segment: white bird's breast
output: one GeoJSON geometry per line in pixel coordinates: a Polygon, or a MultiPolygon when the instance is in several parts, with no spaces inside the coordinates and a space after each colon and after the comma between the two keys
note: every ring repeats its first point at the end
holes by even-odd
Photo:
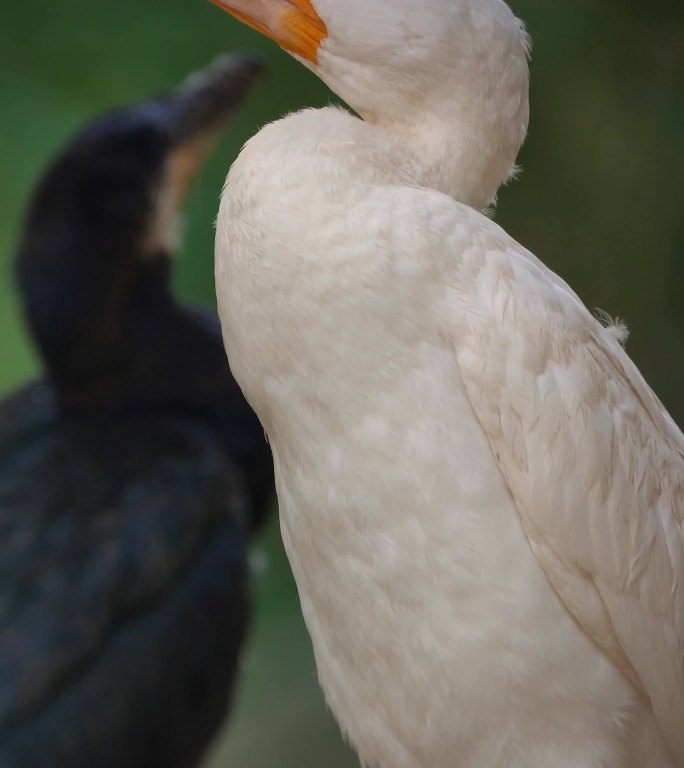
{"type": "MultiPolygon", "coordinates": [[[[217,288],[226,345],[235,376],[265,426],[274,454],[282,530],[328,703],[364,761],[382,768],[451,768],[455,766],[585,767],[640,765],[626,751],[620,718],[632,717],[636,701],[630,686],[571,620],[535,560],[488,443],[466,397],[457,364],[438,336],[436,313],[445,298],[438,267],[412,230],[402,231],[401,196],[377,195],[380,182],[337,161],[333,135],[314,148],[299,140],[302,115],[268,128],[249,145],[231,172],[217,228],[217,288]]],[[[469,246],[468,221],[450,238],[465,252],[469,246]]]]}

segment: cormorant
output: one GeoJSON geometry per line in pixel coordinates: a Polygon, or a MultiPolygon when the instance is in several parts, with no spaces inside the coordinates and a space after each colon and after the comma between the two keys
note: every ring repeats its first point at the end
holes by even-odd
{"type": "Polygon", "coordinates": [[[44,360],[46,376],[10,396],[0,406],[0,767],[5,768],[183,768],[197,764],[227,711],[249,617],[247,545],[271,504],[273,485],[271,456],[261,428],[227,368],[219,325],[215,314],[176,303],[170,285],[184,193],[201,160],[262,67],[254,59],[236,55],[223,58],[169,95],[104,116],[79,133],[56,158],[38,186],[28,210],[18,254],[18,278],[28,324],[44,360]]]}
{"type": "Polygon", "coordinates": [[[623,348],[624,328],[599,322],[564,281],[484,214],[513,172],[527,130],[530,39],[505,0],[217,0],[230,14],[276,41],[321,78],[352,109],[304,109],[268,125],[248,142],[229,172],[217,220],[216,263],[218,306],[232,369],[269,436],[275,462],[281,527],[327,702],[364,765],[379,768],[684,768],[684,437],[623,348]]]}

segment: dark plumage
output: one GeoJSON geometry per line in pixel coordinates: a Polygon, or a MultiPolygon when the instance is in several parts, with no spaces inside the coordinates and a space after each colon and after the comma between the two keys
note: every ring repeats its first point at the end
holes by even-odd
{"type": "Polygon", "coordinates": [[[181,768],[196,764],[226,713],[249,615],[247,542],[266,514],[273,493],[272,460],[261,428],[229,372],[216,316],[177,304],[171,294],[170,230],[179,216],[184,188],[211,140],[241,100],[260,67],[245,57],[230,57],[194,77],[169,96],[103,117],[75,137],[47,171],[30,204],[18,257],[18,275],[27,321],[45,361],[46,378],[12,395],[0,405],[0,767],[5,768],[181,768]]]}

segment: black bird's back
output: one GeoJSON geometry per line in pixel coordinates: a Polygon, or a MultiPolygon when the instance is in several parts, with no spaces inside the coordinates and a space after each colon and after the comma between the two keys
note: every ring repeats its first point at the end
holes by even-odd
{"type": "Polygon", "coordinates": [[[58,411],[50,386],[39,382],[20,391],[0,408],[0,621],[0,764],[1,768],[193,766],[224,716],[247,622],[248,606],[245,517],[248,503],[244,485],[210,426],[184,414],[139,414],[64,419],[58,411]]]}

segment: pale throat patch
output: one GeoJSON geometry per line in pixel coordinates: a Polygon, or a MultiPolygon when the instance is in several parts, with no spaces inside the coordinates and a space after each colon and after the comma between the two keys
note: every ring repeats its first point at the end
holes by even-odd
{"type": "Polygon", "coordinates": [[[144,257],[151,258],[162,252],[170,256],[175,255],[181,246],[184,232],[185,219],[183,208],[188,190],[206,156],[213,146],[213,136],[204,136],[189,144],[182,146],[173,152],[167,159],[155,203],[155,212],[145,238],[143,253],[144,257]]]}

